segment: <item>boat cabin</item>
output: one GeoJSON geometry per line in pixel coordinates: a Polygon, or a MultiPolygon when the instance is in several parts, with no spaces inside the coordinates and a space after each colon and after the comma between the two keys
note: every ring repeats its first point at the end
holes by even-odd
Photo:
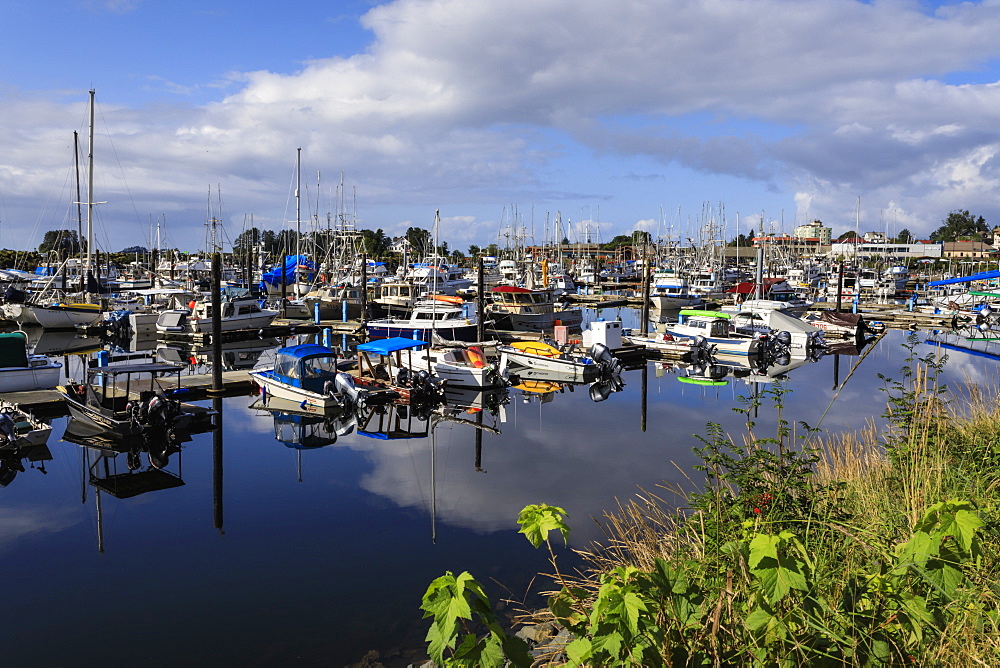
{"type": "Polygon", "coordinates": [[[155,394],[163,394],[168,397],[186,392],[180,385],[181,367],[169,364],[142,363],[92,368],[88,370],[88,382],[84,384],[71,384],[67,389],[71,398],[115,420],[129,420],[127,407],[128,403],[137,397],[143,397],[148,392],[155,394]],[[164,385],[174,386],[169,388],[164,385]]]}
{"type": "Polygon", "coordinates": [[[515,286],[497,286],[491,290],[490,295],[494,307],[512,312],[535,313],[541,313],[552,310],[553,299],[551,290],[532,290],[515,286]]]}
{"type": "Polygon", "coordinates": [[[308,391],[323,394],[326,383],[334,381],[338,372],[336,355],[330,348],[314,344],[302,344],[281,349],[276,356],[273,371],[275,378],[279,381],[308,391]]]}

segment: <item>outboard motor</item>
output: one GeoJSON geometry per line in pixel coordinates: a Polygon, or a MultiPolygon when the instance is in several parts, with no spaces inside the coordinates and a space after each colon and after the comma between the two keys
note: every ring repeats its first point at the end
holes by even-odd
{"type": "Polygon", "coordinates": [[[353,377],[348,374],[340,371],[335,378],[335,385],[338,392],[348,401],[355,406],[364,406],[368,395],[368,390],[358,389],[355,385],[353,377]]]}
{"type": "Polygon", "coordinates": [[[613,355],[608,347],[601,343],[594,343],[590,349],[590,357],[600,366],[602,373],[607,374],[619,373],[622,369],[621,362],[613,355]]]}

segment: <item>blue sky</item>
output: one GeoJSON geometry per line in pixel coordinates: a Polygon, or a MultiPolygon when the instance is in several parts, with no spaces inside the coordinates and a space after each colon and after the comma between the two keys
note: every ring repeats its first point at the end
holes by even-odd
{"type": "Polygon", "coordinates": [[[95,197],[98,246],[110,250],[149,243],[151,221],[161,220],[168,244],[191,252],[205,247],[204,221],[219,215],[231,239],[249,222],[278,230],[295,218],[293,188],[296,148],[302,147],[303,216],[336,214],[340,178],[357,225],[398,235],[411,225],[429,228],[440,209],[442,238],[458,249],[494,242],[514,217],[541,243],[557,214],[574,241],[587,233],[602,241],[638,228],[686,239],[711,218],[731,237],[763,220],[767,230],[786,231],[817,218],[840,232],[854,228],[858,197],[862,231],[907,229],[925,237],[953,210],[966,209],[1000,225],[998,198],[1000,2],[932,3],[909,0],[640,0],[612,4],[604,0],[422,0],[272,3],[57,0],[42,4],[8,0],[0,8],[0,106],[0,248],[36,247],[46,230],[76,226],[72,133],[87,134],[87,90],[97,89],[95,197]]]}

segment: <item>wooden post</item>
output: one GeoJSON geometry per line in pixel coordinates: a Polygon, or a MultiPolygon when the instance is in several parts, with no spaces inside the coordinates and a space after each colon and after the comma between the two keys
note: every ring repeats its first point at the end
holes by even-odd
{"type": "Polygon", "coordinates": [[[643,335],[647,335],[649,331],[649,309],[650,299],[649,295],[650,275],[650,268],[647,261],[648,255],[645,241],[643,247],[643,272],[641,284],[642,299],[641,318],[642,320],[641,331],[643,335]]]}
{"type": "Polygon", "coordinates": [[[213,376],[212,393],[221,394],[223,390],[222,371],[222,340],[221,313],[222,309],[221,298],[221,284],[222,262],[221,253],[215,252],[212,257],[211,275],[212,332],[212,349],[213,355],[212,372],[213,376]]]}
{"type": "Polygon", "coordinates": [[[478,341],[484,341],[486,336],[485,332],[486,326],[485,299],[485,271],[483,257],[478,258],[477,277],[477,288],[476,299],[477,321],[477,337],[478,341]]]}

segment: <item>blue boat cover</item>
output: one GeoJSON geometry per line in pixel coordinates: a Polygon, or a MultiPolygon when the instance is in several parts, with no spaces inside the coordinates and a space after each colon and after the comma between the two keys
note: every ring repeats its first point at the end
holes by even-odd
{"type": "MultiPolygon", "coordinates": [[[[290,285],[294,284],[296,279],[296,267],[300,265],[309,268],[307,280],[312,281],[314,265],[305,255],[291,255],[285,257],[284,268],[285,284],[290,285]]],[[[263,274],[261,282],[273,285],[280,285],[282,281],[282,268],[277,267],[263,274]]]]}
{"type": "Polygon", "coordinates": [[[929,282],[926,286],[933,287],[974,281],[977,280],[986,280],[1000,278],[1000,270],[989,270],[968,276],[929,282]]]}
{"type": "Polygon", "coordinates": [[[382,355],[386,355],[397,351],[417,348],[428,345],[427,342],[416,339],[397,337],[382,339],[358,345],[356,350],[366,352],[373,352],[382,355]]]}
{"type": "Polygon", "coordinates": [[[326,356],[333,356],[337,354],[334,351],[324,346],[315,344],[301,344],[293,346],[282,348],[277,351],[276,355],[281,356],[286,356],[301,359],[308,357],[321,355],[326,356]]]}

